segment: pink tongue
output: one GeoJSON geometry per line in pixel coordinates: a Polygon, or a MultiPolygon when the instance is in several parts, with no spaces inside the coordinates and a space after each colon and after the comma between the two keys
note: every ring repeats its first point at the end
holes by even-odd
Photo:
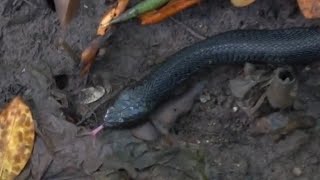
{"type": "Polygon", "coordinates": [[[99,126],[90,132],[90,133],[93,137],[97,137],[95,136],[104,128],[103,125],[101,125],[99,126]]]}

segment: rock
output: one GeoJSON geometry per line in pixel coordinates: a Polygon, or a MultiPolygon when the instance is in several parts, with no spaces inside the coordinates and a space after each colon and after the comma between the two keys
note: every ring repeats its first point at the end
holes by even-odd
{"type": "Polygon", "coordinates": [[[210,94],[207,93],[202,95],[201,94],[200,98],[199,98],[201,103],[205,103],[211,100],[210,94]]]}
{"type": "Polygon", "coordinates": [[[292,171],[292,173],[296,176],[301,176],[302,172],[301,168],[297,167],[294,167],[292,171]]]}

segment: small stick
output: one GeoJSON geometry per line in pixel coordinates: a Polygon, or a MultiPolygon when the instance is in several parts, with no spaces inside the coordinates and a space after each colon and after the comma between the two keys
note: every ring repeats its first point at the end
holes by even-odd
{"type": "Polygon", "coordinates": [[[33,3],[28,0],[23,0],[25,3],[33,7],[33,8],[37,8],[37,6],[33,3]]]}
{"type": "Polygon", "coordinates": [[[206,38],[206,37],[196,32],[192,29],[183,23],[179,21],[172,17],[170,17],[170,19],[179,25],[186,29],[186,31],[187,31],[195,37],[201,40],[205,40],[206,38]]]}

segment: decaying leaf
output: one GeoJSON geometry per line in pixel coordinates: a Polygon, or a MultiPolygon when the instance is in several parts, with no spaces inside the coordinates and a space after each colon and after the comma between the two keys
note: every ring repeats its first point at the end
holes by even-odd
{"type": "Polygon", "coordinates": [[[283,109],[289,107],[293,105],[296,98],[298,85],[296,78],[294,74],[291,69],[287,68],[277,68],[270,84],[266,91],[268,100],[270,104],[273,108],[279,108],[283,109]]]}
{"type": "Polygon", "coordinates": [[[55,6],[56,11],[60,22],[62,26],[63,27],[64,27],[68,24],[69,24],[76,14],[76,13],[79,8],[80,4],[80,0],[54,0],[55,6]]]}
{"type": "Polygon", "coordinates": [[[100,37],[99,37],[90,42],[90,43],[88,47],[82,52],[81,57],[81,67],[82,65],[81,71],[81,75],[88,73],[95,58],[99,50],[99,41],[100,37]]]}
{"type": "Polygon", "coordinates": [[[99,24],[97,31],[97,35],[105,35],[105,34],[107,30],[110,25],[110,21],[114,18],[119,16],[126,8],[128,4],[129,0],[118,0],[118,2],[117,6],[111,9],[112,10],[107,10],[99,24]]]}
{"type": "Polygon", "coordinates": [[[79,94],[80,102],[82,104],[89,104],[94,102],[101,98],[105,93],[106,91],[104,87],[100,86],[95,86],[97,87],[90,87],[82,89],[79,94]]]}
{"type": "Polygon", "coordinates": [[[189,112],[193,105],[195,101],[195,99],[199,97],[203,90],[207,82],[206,81],[202,81],[197,84],[184,93],[183,95],[165,103],[157,109],[154,113],[150,115],[150,118],[155,127],[163,134],[167,135],[174,124],[179,117],[189,112]]]}
{"type": "Polygon", "coordinates": [[[257,135],[270,134],[272,135],[274,140],[277,141],[283,137],[292,133],[298,129],[306,129],[314,127],[316,124],[316,119],[311,116],[306,115],[304,112],[300,112],[296,111],[298,112],[275,112],[261,118],[257,119],[257,121],[252,125],[250,130],[252,135],[257,135]]]}
{"type": "Polygon", "coordinates": [[[152,11],[161,7],[168,3],[169,0],[144,0],[138,3],[134,6],[129,9],[118,17],[113,19],[110,23],[113,24],[123,22],[141,15],[148,12],[152,11]]]}
{"type": "Polygon", "coordinates": [[[31,112],[28,106],[24,102],[21,97],[14,98],[0,114],[0,179],[4,179],[8,180],[13,179],[20,173],[25,166],[29,159],[33,148],[34,143],[35,131],[34,124],[31,112]]]}
{"type": "Polygon", "coordinates": [[[231,0],[231,3],[236,7],[244,7],[249,5],[255,2],[255,0],[231,0]]]}
{"type": "Polygon", "coordinates": [[[320,17],[320,0],[297,0],[298,4],[299,7],[301,11],[305,18],[311,19],[318,18],[320,17]]]}
{"type": "Polygon", "coordinates": [[[161,22],[174,15],[188,8],[200,3],[201,0],[172,0],[164,6],[158,10],[151,11],[144,14],[140,16],[141,22],[142,25],[153,24],[155,24],[161,22]]]}
{"type": "Polygon", "coordinates": [[[98,36],[92,41],[90,43],[86,49],[82,52],[81,57],[81,76],[82,76],[88,73],[97,55],[97,54],[102,46],[106,45],[106,42],[112,34],[113,32],[112,28],[111,27],[109,32],[108,30],[108,33],[102,36],[98,36]]]}

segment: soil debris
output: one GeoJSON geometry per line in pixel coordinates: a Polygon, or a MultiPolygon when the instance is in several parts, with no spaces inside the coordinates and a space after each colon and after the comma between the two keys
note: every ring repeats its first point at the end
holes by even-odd
{"type": "Polygon", "coordinates": [[[316,123],[316,119],[310,116],[306,116],[304,112],[291,112],[287,113],[283,112],[276,112],[264,117],[258,119],[252,128],[252,133],[255,134],[272,134],[274,141],[278,141],[298,129],[306,129],[310,128],[315,127],[316,123]]]}
{"type": "Polygon", "coordinates": [[[292,70],[288,69],[280,68],[275,70],[275,74],[266,92],[267,94],[268,101],[273,108],[277,108],[284,109],[292,106],[296,98],[297,91],[298,86],[295,75],[293,74],[292,70]]]}
{"type": "Polygon", "coordinates": [[[195,100],[201,93],[206,83],[205,81],[201,82],[200,82],[190,89],[184,94],[182,96],[175,99],[171,101],[166,103],[157,109],[151,116],[151,120],[152,122],[159,131],[163,134],[168,134],[170,129],[171,129],[177,119],[181,116],[185,114],[190,111],[193,105],[195,100]]]}
{"type": "MultiPolygon", "coordinates": [[[[100,134],[95,141],[89,136],[80,136],[99,124],[112,98],[120,91],[138,80],[154,66],[175,52],[202,39],[221,32],[238,29],[269,29],[312,26],[317,25],[317,21],[308,21],[299,10],[300,7],[296,0],[280,1],[257,1],[243,8],[235,8],[228,0],[202,1],[199,6],[194,6],[174,15],[175,21],[166,20],[158,24],[143,27],[138,21],[130,21],[117,25],[117,30],[110,39],[99,44],[98,49],[104,48],[103,52],[99,50],[92,53],[94,58],[99,53],[101,61],[86,61],[90,70],[85,76],[79,78],[79,59],[81,53],[96,36],[98,24],[107,8],[111,8],[114,2],[102,0],[92,1],[84,0],[66,31],[62,32],[57,14],[47,7],[46,1],[38,0],[18,1],[5,0],[0,2],[0,106],[6,104],[14,97],[21,95],[30,105],[36,125],[36,138],[31,158],[17,179],[142,179],[216,179],[319,179],[320,135],[320,99],[318,77],[320,72],[319,63],[294,66],[295,80],[299,85],[294,104],[299,101],[300,105],[281,110],[271,107],[265,93],[270,84],[275,66],[267,65],[258,65],[243,67],[235,65],[215,66],[194,76],[188,83],[195,84],[204,79],[209,79],[203,94],[210,94],[210,100],[200,103],[199,96],[193,99],[192,108],[165,127],[171,127],[168,133],[174,137],[174,143],[166,143],[171,140],[166,136],[151,141],[140,139],[133,135],[131,130],[107,130],[100,134]],[[112,86],[112,92],[103,96],[98,100],[79,108],[76,97],[83,88],[101,86],[107,90],[112,86]],[[271,122],[270,116],[277,114],[273,119],[283,119],[272,122],[269,133],[259,136],[250,136],[250,128],[257,122],[264,118],[266,122],[271,122]],[[286,114],[296,113],[298,108],[301,113],[302,119],[292,121],[286,114]],[[55,46],[61,36],[68,47],[55,46]],[[237,80],[238,90],[229,87],[230,80],[237,80]],[[300,168],[302,173],[298,178],[293,172],[294,167],[300,168]],[[281,138],[276,143],[272,137],[277,133],[281,138]],[[100,74],[101,81],[96,81],[95,74],[100,74]],[[236,112],[234,107],[240,107],[236,112]]],[[[177,88],[177,95],[188,86],[177,88]]],[[[139,0],[132,0],[129,5],[137,4],[139,0]]]]}

